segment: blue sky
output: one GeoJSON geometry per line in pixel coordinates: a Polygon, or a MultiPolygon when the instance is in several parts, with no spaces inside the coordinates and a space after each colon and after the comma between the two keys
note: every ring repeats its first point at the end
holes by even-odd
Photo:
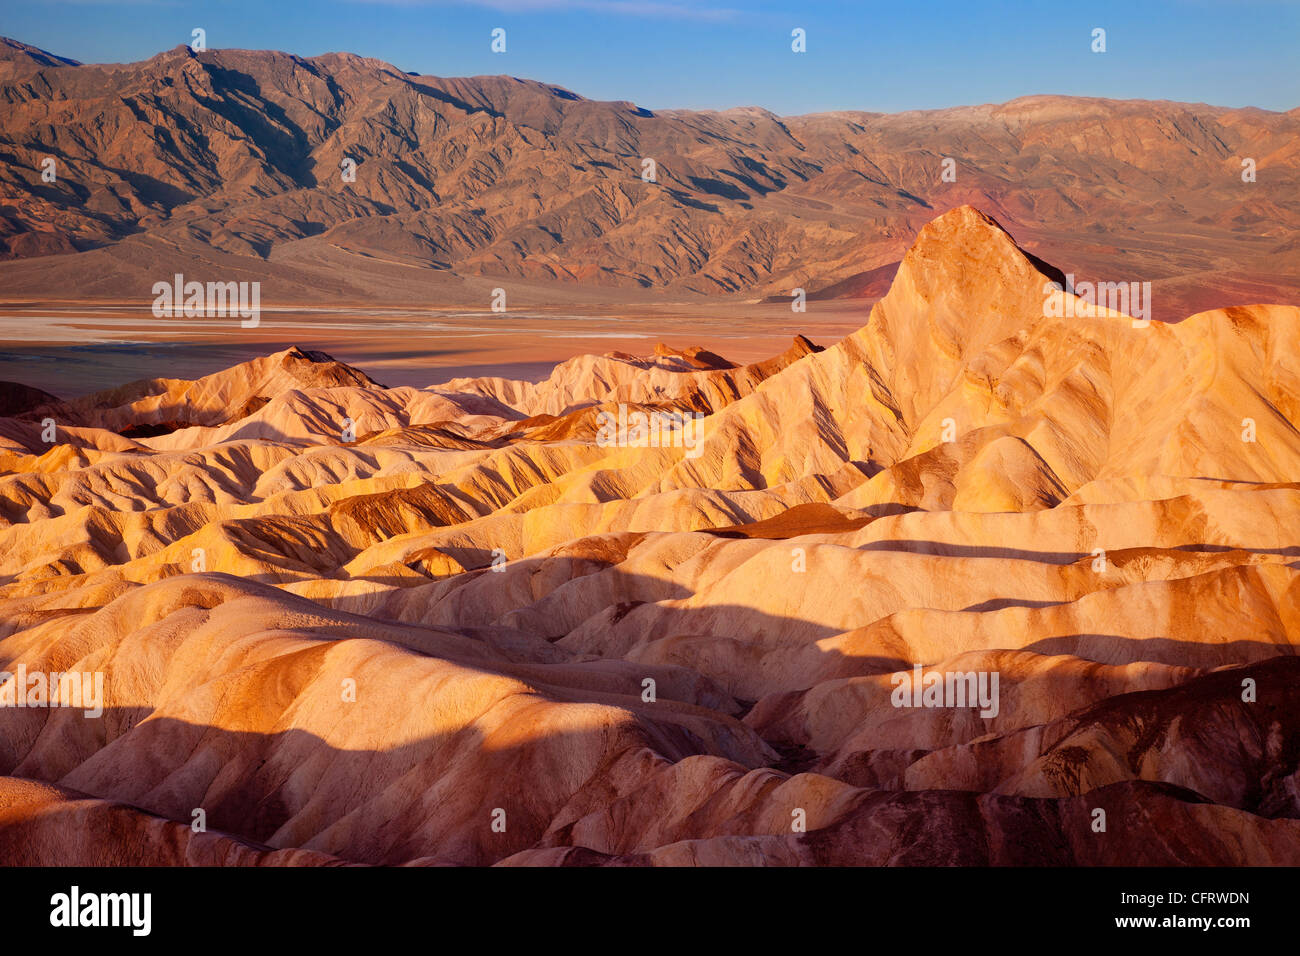
{"type": "Polygon", "coordinates": [[[193,27],[205,28],[209,47],[272,48],[307,56],[340,49],[385,60],[405,70],[445,76],[505,73],[559,84],[590,98],[629,100],[651,109],[762,106],[783,114],[845,109],[892,111],[1001,101],[1036,93],[1163,99],[1286,110],[1300,105],[1300,0],[1126,0],[1122,2],[778,2],[774,0],[374,0],[123,0],[0,0],[0,33],[88,63],[139,60],[189,40],[193,27]],[[506,29],[507,53],[490,52],[490,31],[497,26],[506,29]],[[790,34],[795,26],[807,31],[807,53],[792,54],[790,34]],[[1091,52],[1092,29],[1106,29],[1106,53],[1091,52]]]}

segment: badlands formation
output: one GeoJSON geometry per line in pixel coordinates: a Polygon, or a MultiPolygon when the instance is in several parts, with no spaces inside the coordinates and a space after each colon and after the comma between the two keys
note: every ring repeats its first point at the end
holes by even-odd
{"type": "Polygon", "coordinates": [[[321,353],[293,348],[196,381],[148,380],[70,402],[10,386],[0,436],[0,669],[104,674],[103,716],[64,707],[0,707],[0,858],[23,864],[343,864],[579,865],[800,864],[1300,864],[1300,539],[1300,308],[1274,305],[1231,307],[1137,329],[1125,314],[1046,316],[1044,287],[1060,273],[1022,251],[996,222],[964,205],[925,225],[861,330],[823,349],[801,338],[773,360],[741,367],[700,349],[573,358],[540,383],[478,378],[427,388],[387,387],[321,353]],[[897,691],[920,670],[995,678],[993,706],[934,706],[897,691]],[[603,414],[700,415],[692,442],[609,442],[603,414]]]}

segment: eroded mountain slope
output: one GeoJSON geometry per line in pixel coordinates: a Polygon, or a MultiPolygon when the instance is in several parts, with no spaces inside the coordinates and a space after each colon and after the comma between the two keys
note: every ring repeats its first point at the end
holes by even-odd
{"type": "Polygon", "coordinates": [[[1143,327],[1116,311],[1065,319],[1046,306],[1055,269],[1025,254],[993,220],[965,206],[924,227],[861,331],[821,350],[802,339],[770,362],[744,367],[696,350],[575,358],[538,384],[479,378],[423,389],[385,387],[319,353],[293,349],[195,382],[149,381],[61,406],[36,395],[0,425],[0,664],[6,671],[103,673],[102,716],[72,708],[0,707],[1,843],[14,862],[606,864],[983,863],[1300,863],[1300,735],[1295,646],[1300,627],[1299,308],[1242,306],[1143,327]],[[920,706],[896,693],[916,671],[997,677],[993,700],[920,706]],[[602,431],[602,416],[699,414],[698,430],[657,447],[602,431]],[[59,821],[83,820],[96,838],[59,841],[59,821]],[[197,809],[211,833],[185,835],[197,809]]]}

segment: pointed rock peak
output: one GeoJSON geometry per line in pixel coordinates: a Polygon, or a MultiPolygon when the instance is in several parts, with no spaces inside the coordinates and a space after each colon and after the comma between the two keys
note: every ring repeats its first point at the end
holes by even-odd
{"type": "Polygon", "coordinates": [[[964,204],[953,208],[932,220],[929,226],[949,227],[953,228],[990,227],[996,229],[1009,236],[1006,231],[995,219],[969,204],[964,204]]]}
{"type": "MultiPolygon", "coordinates": [[[[823,351],[823,347],[817,345],[800,333],[793,337],[792,344],[783,352],[773,359],[765,360],[769,363],[775,362],[783,365],[792,363],[805,356],[823,351]]],[[[761,362],[754,365],[759,366],[765,364],[761,362]]]]}
{"type": "Polygon", "coordinates": [[[937,259],[956,264],[978,260],[985,269],[998,264],[1014,275],[1022,273],[1026,262],[1038,273],[1055,281],[1064,282],[1064,274],[1054,266],[1039,259],[1021,248],[1007,231],[996,220],[970,205],[963,205],[954,208],[926,224],[905,256],[900,270],[909,264],[914,267],[919,261],[931,264],[937,259]]]}
{"type": "Polygon", "coordinates": [[[1065,280],[1060,271],[1023,251],[996,221],[971,206],[959,206],[925,225],[904,257],[887,295],[877,303],[863,332],[873,348],[879,349],[878,367],[893,368],[898,362],[928,371],[906,373],[913,379],[899,386],[924,407],[938,395],[967,356],[1035,325],[1044,318],[1044,285],[1065,280]]]}
{"type": "Polygon", "coordinates": [[[295,345],[284,351],[270,356],[271,360],[279,358],[279,366],[302,383],[314,387],[328,387],[342,385],[385,388],[363,372],[335,359],[323,351],[306,349],[295,345]]]}
{"type": "Polygon", "coordinates": [[[282,364],[288,364],[292,362],[305,361],[319,363],[332,362],[336,361],[333,357],[322,351],[306,349],[296,345],[278,354],[282,356],[282,364]]]}
{"type": "Polygon", "coordinates": [[[800,334],[795,336],[790,346],[779,355],[762,361],[750,364],[746,368],[760,378],[767,378],[794,364],[806,356],[824,351],[823,347],[817,345],[804,336],[800,334]]]}
{"type": "Polygon", "coordinates": [[[967,204],[950,210],[924,226],[903,259],[890,290],[891,297],[904,289],[928,302],[946,301],[967,304],[987,303],[1000,298],[1041,298],[1044,279],[1064,283],[1064,275],[1059,269],[1038,259],[1019,247],[1005,229],[991,217],[967,204]]]}
{"type": "Polygon", "coordinates": [[[954,208],[931,221],[920,230],[913,245],[904,258],[904,262],[931,252],[937,246],[944,252],[950,252],[974,244],[995,248],[1004,253],[1023,253],[1009,234],[997,221],[970,205],[963,205],[954,208]]]}
{"type": "Polygon", "coordinates": [[[796,334],[793,340],[792,346],[786,351],[796,354],[808,354],[823,351],[822,347],[817,345],[802,334],[796,334]]]}
{"type": "Polygon", "coordinates": [[[195,52],[188,44],[182,43],[165,50],[161,51],[149,60],[164,62],[180,58],[185,59],[191,58],[195,56],[195,52]]]}

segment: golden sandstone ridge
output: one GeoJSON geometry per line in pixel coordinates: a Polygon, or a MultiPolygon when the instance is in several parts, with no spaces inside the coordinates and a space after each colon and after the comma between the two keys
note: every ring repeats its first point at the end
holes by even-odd
{"type": "Polygon", "coordinates": [[[103,672],[102,716],[70,708],[0,707],[0,854],[15,864],[111,864],[1300,864],[1300,546],[1294,536],[1300,496],[1300,308],[1271,305],[1227,308],[1141,328],[1120,312],[1055,316],[1045,305],[1056,270],[1023,253],[997,223],[966,205],[925,225],[862,329],[824,350],[801,338],[781,357],[745,367],[700,350],[576,357],[540,383],[470,378],[431,388],[387,388],[320,353],[292,349],[195,381],[149,380],[68,403],[14,390],[0,431],[0,667],[7,672],[103,672]],[[994,706],[934,706],[897,690],[918,671],[996,676],[994,706]],[[608,441],[606,423],[636,413],[702,417],[691,442],[608,441]]]}

